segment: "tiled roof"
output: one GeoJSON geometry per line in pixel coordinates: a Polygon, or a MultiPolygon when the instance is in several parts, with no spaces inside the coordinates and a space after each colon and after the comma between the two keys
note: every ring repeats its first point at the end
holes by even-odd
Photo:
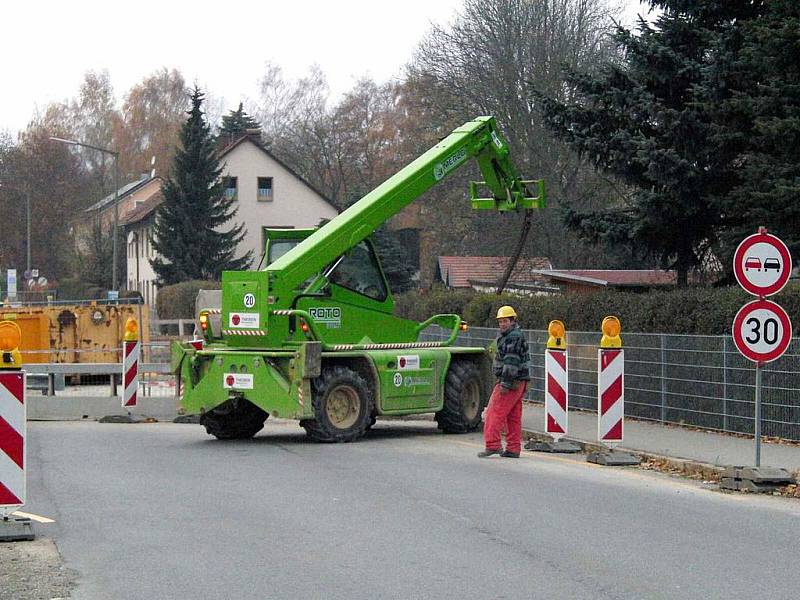
{"type": "MultiPolygon", "coordinates": [[[[120,200],[144,186],[154,179],[160,179],[160,177],[150,177],[149,175],[127,184],[120,188],[117,192],[118,197],[120,200]]],[[[86,212],[90,212],[102,209],[103,208],[108,205],[112,205],[116,194],[113,192],[84,210],[86,212]]]]}
{"type": "Polygon", "coordinates": [[[124,226],[127,225],[131,225],[142,221],[157,209],[157,208],[164,200],[163,196],[159,190],[150,196],[147,200],[140,204],[126,215],[120,224],[124,226]]]}
{"type": "MultiPolygon", "coordinates": [[[[508,263],[509,257],[453,256],[438,256],[438,262],[439,272],[443,282],[450,288],[462,288],[471,287],[470,282],[496,282],[503,273],[508,263]]],[[[534,270],[549,269],[551,265],[549,259],[542,257],[534,257],[532,258],[522,258],[518,260],[510,279],[510,283],[529,283],[542,278],[534,276],[534,270]]]]}
{"type": "Polygon", "coordinates": [[[676,271],[654,270],[582,270],[543,270],[536,272],[540,275],[551,279],[581,283],[600,286],[664,286],[677,285],[677,275],[676,271]]]}

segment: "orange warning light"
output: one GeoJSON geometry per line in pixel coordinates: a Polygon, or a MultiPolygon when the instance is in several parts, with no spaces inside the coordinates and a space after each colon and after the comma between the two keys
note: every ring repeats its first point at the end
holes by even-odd
{"type": "Polygon", "coordinates": [[[125,326],[124,341],[137,341],[139,336],[139,329],[137,320],[133,317],[129,317],[126,321],[125,326]]]}
{"type": "Polygon", "coordinates": [[[621,326],[619,319],[615,316],[608,316],[603,319],[601,326],[601,330],[603,334],[601,341],[600,346],[606,348],[618,348],[622,346],[622,342],[620,336],[621,326]]]}
{"type": "Polygon", "coordinates": [[[21,342],[21,330],[17,323],[6,320],[0,322],[0,350],[7,352],[13,351],[18,348],[21,342]]]}

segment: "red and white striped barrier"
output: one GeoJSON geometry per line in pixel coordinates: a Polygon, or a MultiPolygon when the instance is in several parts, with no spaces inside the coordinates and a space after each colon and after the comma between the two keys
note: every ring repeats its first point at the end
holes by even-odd
{"type": "Polygon", "coordinates": [[[26,380],[24,371],[14,370],[12,371],[0,371],[0,513],[6,516],[25,504],[26,490],[26,475],[25,471],[26,451],[26,409],[25,398],[26,380]]]}
{"type": "Polygon", "coordinates": [[[568,384],[567,351],[558,349],[546,349],[545,354],[545,430],[556,442],[568,432],[568,384]]]}
{"type": "Polygon", "coordinates": [[[137,406],[137,396],[139,379],[138,376],[138,367],[140,355],[140,341],[124,341],[123,372],[123,383],[122,408],[133,408],[137,406]]]}
{"type": "Polygon", "coordinates": [[[623,439],[624,405],[624,354],[621,348],[600,348],[598,352],[598,440],[607,443],[621,443],[623,439]]]}

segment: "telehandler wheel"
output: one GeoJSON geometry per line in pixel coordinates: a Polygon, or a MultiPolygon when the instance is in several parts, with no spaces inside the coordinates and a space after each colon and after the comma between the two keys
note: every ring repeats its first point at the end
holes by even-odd
{"type": "Polygon", "coordinates": [[[350,442],[362,436],[370,425],[372,412],[373,396],[367,383],[355,370],[342,366],[323,368],[321,376],[312,380],[312,399],[315,417],[300,422],[310,437],[316,441],[325,442],[350,442]]]}
{"type": "Polygon", "coordinates": [[[451,363],[445,379],[444,402],[443,409],[435,414],[438,427],[446,433],[466,433],[476,430],[480,425],[483,411],[487,402],[478,367],[473,362],[454,359],[451,363]]]}
{"type": "Polygon", "coordinates": [[[264,424],[269,414],[244,398],[233,398],[200,416],[200,423],[205,426],[207,433],[216,437],[221,440],[240,439],[247,439],[251,438],[264,427],[264,424]]]}

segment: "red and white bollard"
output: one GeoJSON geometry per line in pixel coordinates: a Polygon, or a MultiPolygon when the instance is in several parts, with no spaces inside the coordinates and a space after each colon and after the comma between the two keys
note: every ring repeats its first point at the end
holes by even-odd
{"type": "Polygon", "coordinates": [[[562,321],[552,320],[547,328],[549,336],[545,353],[545,432],[551,437],[553,441],[530,441],[525,447],[534,451],[558,453],[574,453],[579,452],[581,448],[573,443],[559,440],[568,432],[568,362],[566,346],[565,327],[562,321]]]}
{"type": "Polygon", "coordinates": [[[26,405],[25,401],[26,375],[24,371],[16,370],[0,370],[0,512],[4,519],[26,503],[26,405]]]}
{"type": "Polygon", "coordinates": [[[126,323],[123,345],[124,349],[123,358],[123,384],[122,407],[128,409],[136,407],[139,381],[138,370],[141,346],[138,337],[138,324],[135,319],[129,318],[126,323]]]}
{"type": "Polygon", "coordinates": [[[568,429],[568,381],[567,354],[566,350],[548,348],[545,352],[545,432],[557,441],[567,433],[568,429]]]}
{"type": "Polygon", "coordinates": [[[22,360],[19,348],[21,340],[21,330],[15,321],[3,320],[0,324],[0,518],[0,542],[30,540],[35,539],[29,518],[22,516],[12,517],[13,513],[26,503],[26,417],[26,373],[21,370],[22,360]]]}
{"type": "Polygon", "coordinates": [[[613,451],[614,447],[623,442],[624,422],[624,353],[620,336],[621,326],[619,320],[612,315],[603,319],[602,328],[603,334],[598,352],[598,440],[609,448],[610,452],[594,452],[588,455],[587,460],[598,464],[616,466],[635,465],[641,461],[629,453],[613,451]]]}
{"type": "Polygon", "coordinates": [[[608,444],[617,444],[623,442],[624,406],[624,354],[622,348],[614,349],[600,348],[598,352],[598,441],[608,444]]]}

